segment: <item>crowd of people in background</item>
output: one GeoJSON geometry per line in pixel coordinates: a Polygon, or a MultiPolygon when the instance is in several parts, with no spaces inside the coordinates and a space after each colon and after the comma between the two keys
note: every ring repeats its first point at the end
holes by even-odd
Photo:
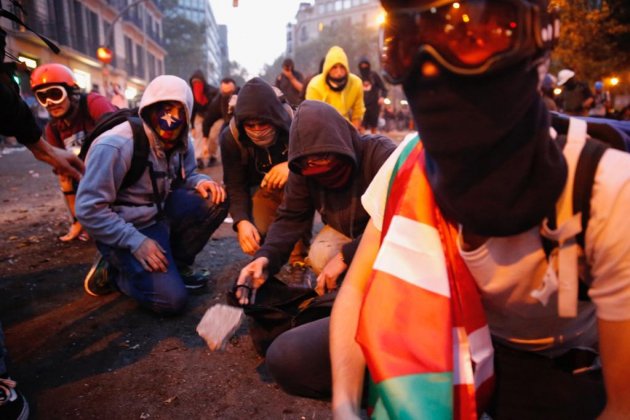
{"type": "MultiPolygon", "coordinates": [[[[332,398],[335,418],[359,418],[366,368],[373,382],[374,412],[391,417],[423,418],[427,413],[474,418],[483,411],[495,417],[628,418],[630,328],[630,250],[625,212],[630,201],[630,155],[588,141],[593,124],[566,116],[628,119],[628,110],[614,111],[611,94],[599,80],[591,87],[570,69],[548,74],[549,57],[557,32],[541,40],[530,35],[534,28],[557,25],[544,0],[526,0],[511,12],[531,27],[507,55],[503,50],[469,55],[436,37],[405,38],[420,22],[437,20],[452,6],[444,2],[416,1],[411,8],[403,2],[382,0],[392,19],[384,28],[383,69],[390,84],[401,84],[408,101],[394,105],[388,98],[388,87],[364,56],[353,69],[343,48],[331,45],[317,74],[305,78],[288,57],[272,84],[256,76],[240,86],[229,76],[213,87],[201,71],[195,71],[187,81],[167,74],[150,80],[136,108],[130,109],[120,84],[111,84],[106,95],[81,92],[71,70],[58,62],[41,65],[31,73],[32,98],[19,99],[14,82],[2,79],[2,101],[11,102],[12,120],[1,119],[1,134],[14,136],[55,169],[71,215],[71,230],[59,240],[93,240],[99,254],[83,280],[86,293],[97,297],[117,291],[157,314],[178,314],[185,310],[188,293],[205,287],[210,273],[192,268],[196,257],[229,212],[241,251],[253,257],[241,270],[233,289],[239,306],[254,305],[257,294],[287,262],[299,274],[306,267],[317,276],[312,288],[320,295],[337,296],[332,314],[280,333],[257,349],[265,359],[271,375],[287,393],[315,398],[332,398]],[[587,154],[593,165],[585,208],[577,209],[573,197],[587,154]],[[418,130],[419,135],[408,136],[399,147],[381,132],[418,130]],[[200,169],[222,163],[224,182],[214,180],[200,169]],[[313,235],[314,214],[319,213],[324,227],[313,235]],[[564,124],[553,125],[549,110],[561,113],[564,124]],[[84,149],[85,167],[70,151],[84,149]]],[[[0,410],[28,410],[4,364],[4,340],[0,329],[0,410]]],[[[461,14],[482,7],[494,25],[502,25],[504,9],[489,0],[462,5],[461,14]]]]}

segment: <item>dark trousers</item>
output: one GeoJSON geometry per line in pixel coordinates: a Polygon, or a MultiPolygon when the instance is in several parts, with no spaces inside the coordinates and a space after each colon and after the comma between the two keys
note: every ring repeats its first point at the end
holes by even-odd
{"type": "Polygon", "coordinates": [[[331,365],[329,351],[329,326],[330,318],[327,317],[289,330],[280,335],[273,341],[266,354],[266,364],[273,378],[282,389],[289,394],[318,399],[330,398],[332,391],[332,384],[331,365]]]}
{"type": "Polygon", "coordinates": [[[216,205],[198,195],[194,190],[175,189],[169,196],[165,204],[166,218],[146,228],[140,230],[144,235],[156,241],[166,252],[168,266],[166,272],[147,272],[128,249],[114,247],[98,242],[97,247],[105,259],[116,269],[113,280],[121,291],[152,311],[159,313],[177,313],[184,309],[187,298],[187,290],[177,269],[178,265],[191,265],[195,257],[203,248],[212,234],[224,220],[227,214],[227,202],[216,205]]]}
{"type": "Polygon", "coordinates": [[[592,357],[588,352],[575,349],[560,357],[552,359],[527,352],[514,350],[495,343],[495,369],[497,382],[492,406],[488,411],[493,420],[510,419],[572,419],[594,419],[603,410],[606,399],[601,370],[588,371],[574,375],[573,370],[590,366],[592,357]]]}

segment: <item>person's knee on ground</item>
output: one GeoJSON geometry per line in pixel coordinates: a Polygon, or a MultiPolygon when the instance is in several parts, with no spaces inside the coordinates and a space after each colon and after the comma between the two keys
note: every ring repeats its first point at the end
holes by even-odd
{"type": "Polygon", "coordinates": [[[332,392],[332,382],[330,360],[328,347],[329,323],[329,318],[324,318],[287,331],[276,338],[272,343],[266,353],[266,364],[272,377],[283,390],[289,394],[312,398],[322,399],[329,398],[332,392]]]}

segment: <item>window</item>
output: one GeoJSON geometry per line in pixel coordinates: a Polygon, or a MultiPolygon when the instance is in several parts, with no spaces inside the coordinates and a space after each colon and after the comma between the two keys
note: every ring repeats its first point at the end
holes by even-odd
{"type": "Polygon", "coordinates": [[[335,11],[341,11],[343,6],[343,0],[336,0],[334,4],[335,11]]]}
{"type": "Polygon", "coordinates": [[[86,48],[86,38],[84,32],[84,27],[83,6],[78,0],[74,0],[73,4],[73,8],[74,12],[73,14],[74,30],[75,28],[73,39],[73,47],[80,52],[87,53],[86,48]]]}
{"type": "Polygon", "coordinates": [[[144,51],[141,45],[136,45],[137,68],[136,74],[138,77],[145,78],[145,68],[144,51]]]}
{"type": "Polygon", "coordinates": [[[125,50],[125,69],[129,77],[134,74],[134,66],[133,49],[133,45],[132,41],[129,37],[125,36],[124,38],[125,50]]]}
{"type": "Polygon", "coordinates": [[[348,9],[352,7],[352,1],[350,0],[343,0],[343,5],[344,9],[348,9]]]}

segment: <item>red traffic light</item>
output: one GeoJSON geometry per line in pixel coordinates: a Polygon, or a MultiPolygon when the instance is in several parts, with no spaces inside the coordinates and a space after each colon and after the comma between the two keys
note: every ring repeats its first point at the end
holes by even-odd
{"type": "Polygon", "coordinates": [[[96,55],[98,60],[105,64],[110,64],[113,58],[113,51],[105,46],[102,46],[97,49],[96,55]]]}

